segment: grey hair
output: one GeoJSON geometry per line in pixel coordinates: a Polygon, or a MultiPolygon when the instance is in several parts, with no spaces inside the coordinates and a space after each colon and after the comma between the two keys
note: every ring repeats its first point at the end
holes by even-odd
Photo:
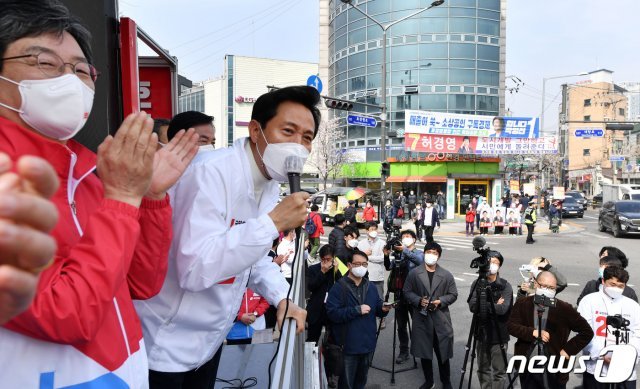
{"type": "MultiPolygon", "coordinates": [[[[71,14],[65,5],[58,0],[0,0],[0,37],[0,58],[4,57],[8,46],[17,40],[27,37],[35,37],[44,34],[55,34],[60,36],[66,31],[76,40],[89,63],[93,63],[92,53],[90,45],[91,35],[89,31],[78,18],[71,14]]],[[[2,62],[0,62],[0,72],[2,69],[2,62]]]]}

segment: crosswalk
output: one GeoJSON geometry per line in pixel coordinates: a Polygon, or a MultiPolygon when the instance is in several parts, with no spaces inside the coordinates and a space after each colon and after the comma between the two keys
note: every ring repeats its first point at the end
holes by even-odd
{"type": "Polygon", "coordinates": [[[593,238],[602,239],[610,239],[611,237],[611,236],[595,233],[589,232],[587,231],[583,231],[579,234],[581,235],[593,238]]]}
{"type": "MultiPolygon", "coordinates": [[[[472,248],[472,238],[468,237],[436,236],[435,234],[434,239],[435,241],[440,244],[443,249],[449,251],[460,249],[461,250],[466,250],[470,251],[472,248]]],[[[492,246],[499,245],[500,243],[495,240],[486,242],[487,246],[492,246]]],[[[322,236],[320,239],[321,244],[328,244],[328,237],[322,236]]],[[[416,247],[420,249],[424,249],[425,244],[421,242],[416,243],[416,247]]],[[[384,241],[386,239],[380,238],[384,241]]]]}

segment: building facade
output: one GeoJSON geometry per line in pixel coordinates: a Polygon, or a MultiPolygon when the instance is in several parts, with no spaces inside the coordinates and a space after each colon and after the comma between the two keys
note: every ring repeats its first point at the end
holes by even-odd
{"type": "Polygon", "coordinates": [[[318,64],[312,63],[230,55],[225,55],[224,73],[222,76],[195,84],[191,89],[185,90],[179,98],[179,111],[196,110],[213,116],[216,130],[216,147],[226,147],[232,144],[236,139],[248,136],[248,125],[250,121],[253,104],[258,97],[267,92],[269,86],[280,87],[305,84],[309,76],[318,74],[318,64]]]}
{"type": "Polygon", "coordinates": [[[626,158],[629,154],[628,143],[623,132],[606,129],[607,122],[614,121],[623,122],[627,120],[628,102],[625,93],[625,89],[614,83],[612,70],[602,69],[588,73],[589,79],[568,87],[567,94],[568,146],[567,150],[569,187],[573,189],[584,190],[589,194],[596,194],[600,192],[600,183],[615,183],[620,170],[625,166],[626,158]],[[583,129],[603,129],[603,136],[585,137],[576,135],[576,130],[583,129]]]}
{"type": "MultiPolygon", "coordinates": [[[[439,157],[405,152],[403,130],[406,109],[496,116],[504,114],[504,105],[506,0],[449,0],[443,4],[399,23],[387,31],[387,91],[388,123],[387,154],[392,165],[388,183],[394,188],[434,194],[439,190],[446,192],[450,209],[458,213],[462,199],[460,193],[480,194],[496,201],[503,194],[500,185],[496,188],[494,183],[501,180],[498,163],[493,160],[458,160],[454,157],[439,158],[445,167],[434,171],[428,168],[431,159],[439,157]],[[411,163],[419,173],[408,178],[406,165],[394,167],[394,163],[411,163]],[[447,163],[456,164],[450,169],[446,168],[447,163]]],[[[382,86],[382,29],[355,9],[339,0],[320,0],[320,75],[328,80],[328,94],[338,98],[375,105],[381,104],[382,86]]],[[[337,147],[351,155],[353,163],[348,168],[351,183],[374,188],[379,187],[380,143],[381,126],[369,128],[346,124],[346,112],[333,110],[328,116],[342,119],[337,122],[344,131],[344,137],[337,141],[337,147]]],[[[431,5],[431,0],[353,0],[353,4],[384,25],[431,5]]],[[[353,110],[375,115],[380,109],[356,104],[353,110]]]]}
{"type": "Polygon", "coordinates": [[[640,82],[621,82],[619,85],[627,91],[624,93],[628,100],[627,121],[640,121],[640,82]]]}

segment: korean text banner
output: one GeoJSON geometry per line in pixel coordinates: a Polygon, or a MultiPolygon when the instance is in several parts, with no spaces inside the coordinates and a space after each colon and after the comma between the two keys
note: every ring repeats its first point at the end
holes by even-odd
{"type": "Polygon", "coordinates": [[[414,152],[472,154],[479,155],[499,155],[522,154],[554,154],[558,152],[558,141],[556,136],[537,138],[501,138],[440,135],[405,133],[405,150],[414,152]]]}
{"type": "Polygon", "coordinates": [[[515,117],[506,117],[456,114],[437,112],[405,110],[405,133],[447,135],[478,137],[526,138],[537,138],[539,134],[539,118],[515,117]]]}

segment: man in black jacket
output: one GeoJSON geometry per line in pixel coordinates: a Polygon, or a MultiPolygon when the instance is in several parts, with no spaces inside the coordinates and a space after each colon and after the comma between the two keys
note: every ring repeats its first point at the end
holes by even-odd
{"type": "Polygon", "coordinates": [[[343,214],[337,214],[334,218],[334,227],[329,235],[328,240],[328,244],[333,247],[336,256],[342,258],[346,253],[346,244],[344,236],[344,228],[346,224],[345,218],[343,214]]]}
{"type": "Polygon", "coordinates": [[[348,205],[344,210],[344,217],[346,221],[347,224],[350,225],[356,226],[357,224],[356,216],[357,212],[356,208],[354,207],[355,201],[351,200],[348,201],[348,205]]]}
{"type": "Polygon", "coordinates": [[[308,313],[307,318],[307,342],[318,342],[323,327],[328,324],[326,312],[325,302],[328,292],[335,283],[343,276],[338,269],[336,262],[334,249],[329,245],[323,245],[319,251],[321,262],[309,267],[305,275],[306,285],[311,294],[306,308],[308,313]]]}
{"type": "MultiPolygon", "coordinates": [[[[490,259],[490,271],[487,277],[487,297],[492,299],[495,310],[495,318],[490,304],[485,304],[489,310],[487,323],[481,326],[477,341],[478,369],[478,377],[481,389],[502,388],[506,381],[506,366],[502,351],[506,349],[509,339],[507,324],[513,303],[513,290],[509,282],[499,277],[499,272],[504,260],[503,256],[498,251],[489,252],[490,259]]],[[[471,293],[467,301],[471,312],[479,313],[479,302],[477,298],[477,280],[471,285],[471,293]]]]}
{"type": "MultiPolygon", "coordinates": [[[[588,281],[580,295],[577,300],[577,304],[579,305],[581,300],[586,296],[592,293],[595,293],[599,291],[602,284],[602,280],[605,269],[610,266],[615,266],[624,267],[622,261],[617,257],[609,256],[605,256],[600,258],[599,265],[600,263],[599,273],[599,277],[596,279],[588,281]]],[[[638,298],[635,292],[632,288],[627,285],[623,291],[623,296],[627,297],[637,302],[638,302],[638,298]]]]}

